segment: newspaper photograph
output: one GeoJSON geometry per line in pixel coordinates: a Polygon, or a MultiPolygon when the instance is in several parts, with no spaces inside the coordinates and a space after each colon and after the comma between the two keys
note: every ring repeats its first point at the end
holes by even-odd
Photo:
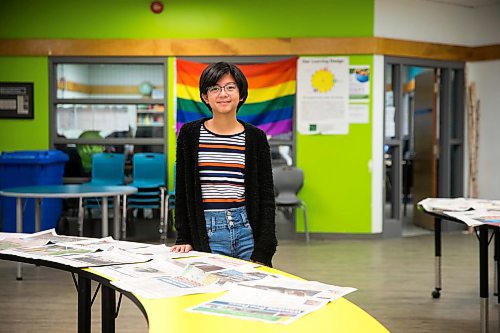
{"type": "Polygon", "coordinates": [[[209,274],[213,276],[219,281],[217,283],[221,285],[228,283],[239,283],[249,281],[261,280],[265,278],[276,279],[279,277],[273,274],[262,271],[257,270],[251,267],[245,266],[244,267],[234,268],[227,269],[215,272],[209,274]]]}
{"type": "Polygon", "coordinates": [[[148,278],[130,279],[112,282],[112,284],[121,289],[149,299],[153,299],[170,297],[174,297],[191,294],[219,292],[224,290],[223,288],[215,284],[216,280],[211,283],[205,280],[205,283],[193,280],[181,275],[177,276],[162,275],[148,278]]]}
{"type": "Polygon", "coordinates": [[[98,267],[94,267],[92,270],[97,272],[107,277],[111,280],[120,280],[152,277],[164,275],[181,275],[185,268],[184,265],[179,265],[176,261],[170,260],[154,259],[148,262],[133,264],[117,265],[98,267]]]}
{"type": "Polygon", "coordinates": [[[233,288],[224,295],[216,299],[192,307],[186,310],[190,312],[230,317],[242,319],[262,321],[268,323],[289,324],[301,317],[326,305],[329,301],[278,293],[270,293],[263,290],[238,285],[233,288]]]}

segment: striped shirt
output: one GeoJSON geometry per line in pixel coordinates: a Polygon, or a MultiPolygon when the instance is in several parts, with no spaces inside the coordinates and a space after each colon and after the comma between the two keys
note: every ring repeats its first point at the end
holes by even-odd
{"type": "Polygon", "coordinates": [[[245,202],[244,172],[245,168],[245,131],[232,135],[220,135],[210,132],[203,124],[200,129],[200,136],[198,150],[198,164],[204,210],[229,209],[244,206],[245,202]]]}

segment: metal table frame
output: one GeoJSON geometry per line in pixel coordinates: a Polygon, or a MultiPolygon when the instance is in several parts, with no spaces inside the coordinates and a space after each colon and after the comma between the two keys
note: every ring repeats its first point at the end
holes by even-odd
{"type": "MultiPolygon", "coordinates": [[[[494,236],[494,257],[495,261],[494,282],[494,295],[498,297],[496,302],[500,303],[500,295],[498,292],[500,263],[499,259],[500,253],[500,226],[485,224],[474,228],[479,241],[479,280],[480,288],[479,292],[480,300],[480,309],[481,333],[486,333],[489,331],[488,318],[489,295],[488,278],[488,247],[491,240],[494,236]],[[489,229],[493,230],[492,238],[489,237],[489,229]]],[[[442,232],[441,230],[442,220],[447,220],[452,222],[465,223],[460,220],[440,212],[430,212],[423,210],[426,213],[434,216],[435,260],[435,288],[432,292],[432,298],[439,298],[442,288],[441,261],[441,236],[442,232]]]]}
{"type": "Polygon", "coordinates": [[[101,285],[101,332],[106,333],[115,332],[115,320],[117,316],[116,301],[116,291],[124,295],[134,302],[139,308],[148,321],[148,317],[146,311],[138,299],[132,293],[115,288],[108,279],[92,273],[85,269],[76,268],[49,261],[19,257],[14,255],[0,254],[0,259],[27,263],[63,270],[77,275],[75,282],[78,300],[77,303],[77,333],[91,333],[91,315],[92,299],[91,284],[93,280],[101,285]]]}

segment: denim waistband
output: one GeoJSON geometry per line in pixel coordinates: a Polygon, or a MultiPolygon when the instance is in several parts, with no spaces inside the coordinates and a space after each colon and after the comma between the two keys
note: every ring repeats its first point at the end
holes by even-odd
{"type": "Polygon", "coordinates": [[[244,206],[239,207],[226,209],[215,209],[205,210],[205,212],[212,213],[226,212],[228,211],[232,213],[237,213],[246,212],[246,207],[244,206]]]}
{"type": "Polygon", "coordinates": [[[207,228],[213,231],[220,229],[227,228],[231,228],[246,225],[248,224],[248,219],[246,209],[245,207],[237,207],[239,208],[234,208],[222,210],[213,210],[205,211],[205,220],[207,228]]]}

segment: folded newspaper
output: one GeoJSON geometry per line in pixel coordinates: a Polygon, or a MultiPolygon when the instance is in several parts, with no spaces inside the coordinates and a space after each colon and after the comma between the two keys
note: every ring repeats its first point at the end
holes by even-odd
{"type": "Polygon", "coordinates": [[[425,210],[430,212],[435,211],[467,211],[472,209],[477,210],[496,210],[500,211],[500,200],[491,200],[471,198],[426,198],[418,203],[418,205],[422,206],[425,210]]]}

